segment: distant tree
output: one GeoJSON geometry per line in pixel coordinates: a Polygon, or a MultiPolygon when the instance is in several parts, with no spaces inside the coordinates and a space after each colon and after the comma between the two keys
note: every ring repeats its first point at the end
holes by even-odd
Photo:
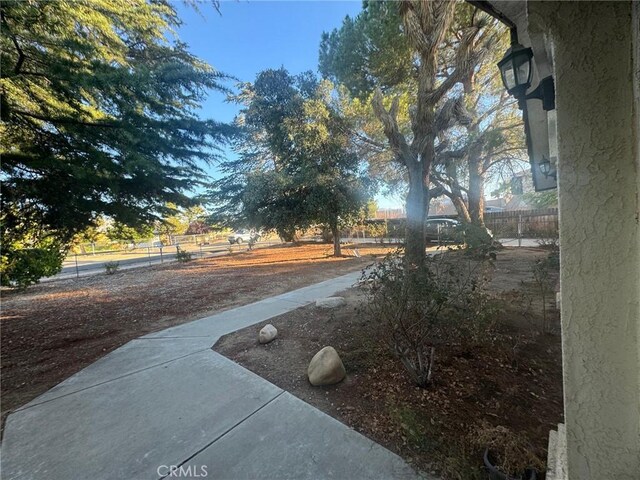
{"type": "Polygon", "coordinates": [[[182,212],[182,216],[187,223],[187,227],[184,233],[187,235],[191,235],[208,233],[213,228],[205,222],[208,216],[207,211],[200,205],[195,205],[186,209],[182,212]]]}
{"type": "Polygon", "coordinates": [[[346,19],[341,28],[323,37],[320,54],[320,69],[322,73],[344,84],[353,95],[370,99],[375,114],[382,125],[388,146],[393,154],[393,160],[406,168],[408,181],[407,208],[406,258],[409,263],[422,264],[425,254],[424,222],[428,211],[432,168],[443,145],[439,141],[442,134],[455,126],[469,122],[461,94],[468,89],[477,65],[483,60],[496,38],[496,31],[487,16],[465,3],[446,0],[407,0],[398,2],[367,2],[363,12],[354,19],[346,19]],[[399,120],[404,116],[409,118],[408,124],[399,120]]]}
{"type": "Polygon", "coordinates": [[[182,210],[182,215],[189,226],[190,225],[195,222],[203,222],[207,218],[208,214],[205,208],[201,204],[197,204],[182,210]]]}
{"type": "Polygon", "coordinates": [[[101,243],[108,240],[107,232],[109,225],[108,221],[103,217],[99,217],[95,222],[95,224],[88,227],[74,236],[69,244],[72,251],[76,251],[80,250],[81,253],[86,253],[85,245],[89,243],[92,244],[101,243]]]}
{"type": "Polygon", "coordinates": [[[364,210],[364,218],[366,219],[375,218],[376,214],[378,210],[378,204],[375,200],[372,200],[368,201],[364,210]]]}
{"type": "Polygon", "coordinates": [[[170,202],[165,205],[166,211],[171,213],[164,216],[154,224],[156,233],[170,242],[172,236],[188,234],[188,231],[191,224],[197,221],[201,221],[206,218],[207,214],[202,205],[195,205],[185,208],[180,208],[175,204],[170,202]]]}
{"type": "Polygon", "coordinates": [[[212,227],[208,225],[204,222],[199,220],[194,220],[196,221],[191,222],[188,227],[185,233],[187,235],[197,235],[209,233],[212,229],[212,227]]]}
{"type": "Polygon", "coordinates": [[[350,216],[358,214],[365,200],[364,182],[360,174],[358,158],[350,148],[350,141],[343,124],[343,119],[330,107],[333,87],[329,82],[319,82],[312,74],[307,73],[294,77],[283,69],[261,71],[253,85],[246,85],[238,98],[245,106],[239,119],[245,127],[246,136],[238,149],[240,159],[224,165],[227,176],[214,185],[211,198],[218,203],[217,213],[232,223],[244,223],[250,226],[276,230],[282,238],[292,239],[296,230],[305,228],[313,224],[324,224],[333,234],[335,255],[340,255],[340,222],[350,216]]]}
{"type": "Polygon", "coordinates": [[[532,190],[533,186],[524,187],[522,184],[523,179],[523,174],[529,176],[528,182],[533,182],[530,178],[530,173],[523,169],[529,168],[528,162],[523,162],[516,171],[520,174],[516,177],[513,176],[515,172],[511,172],[512,178],[506,181],[499,182],[496,189],[491,192],[492,196],[505,198],[509,201],[515,196],[520,196],[526,205],[536,209],[541,208],[552,208],[558,206],[558,202],[557,189],[538,192],[532,190]]]}
{"type": "Polygon", "coordinates": [[[550,208],[558,206],[558,201],[557,190],[557,189],[540,192],[528,192],[523,195],[524,200],[530,205],[534,208],[550,208]]]}
{"type": "Polygon", "coordinates": [[[200,183],[205,176],[202,167],[217,157],[220,144],[233,134],[233,127],[210,120],[199,120],[196,111],[207,90],[227,91],[222,82],[228,78],[189,53],[185,44],[173,39],[180,21],[173,6],[167,0],[112,0],[63,2],[33,1],[3,1],[0,7],[2,56],[0,68],[2,203],[0,213],[2,244],[29,247],[50,243],[64,251],[74,235],[92,225],[101,214],[130,226],[148,224],[163,216],[167,201],[183,207],[190,204],[185,192],[200,183]]]}
{"type": "Polygon", "coordinates": [[[120,222],[115,221],[106,229],[106,236],[111,240],[115,242],[123,242],[129,244],[134,244],[144,240],[148,240],[153,234],[153,228],[148,225],[143,225],[135,227],[131,227],[120,222]]]}

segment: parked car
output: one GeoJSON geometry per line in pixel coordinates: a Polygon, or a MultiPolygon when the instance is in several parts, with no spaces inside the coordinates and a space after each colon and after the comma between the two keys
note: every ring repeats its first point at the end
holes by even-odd
{"type": "Polygon", "coordinates": [[[458,220],[446,218],[433,218],[425,220],[425,235],[427,242],[436,242],[440,243],[445,242],[453,242],[461,239],[461,224],[458,220]]]}
{"type": "Polygon", "coordinates": [[[242,230],[238,230],[230,235],[228,238],[229,244],[239,244],[245,242],[250,242],[251,240],[256,241],[260,238],[260,234],[256,231],[242,230]]]}
{"type": "Polygon", "coordinates": [[[504,212],[504,208],[500,207],[492,206],[485,206],[484,209],[484,213],[497,213],[504,212]]]}
{"type": "MultiPolygon", "coordinates": [[[[446,243],[449,242],[464,242],[465,238],[465,229],[462,223],[458,220],[446,218],[433,218],[425,220],[425,237],[428,242],[446,243]]],[[[493,239],[493,233],[489,229],[485,227],[486,233],[493,239]]]]}

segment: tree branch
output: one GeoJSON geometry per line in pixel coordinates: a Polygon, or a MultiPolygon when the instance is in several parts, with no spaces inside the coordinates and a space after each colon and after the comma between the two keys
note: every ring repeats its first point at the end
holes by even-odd
{"type": "Polygon", "coordinates": [[[362,141],[383,151],[387,149],[387,146],[381,143],[371,139],[367,136],[358,132],[353,129],[344,129],[345,133],[353,135],[357,138],[362,141]]]}
{"type": "Polygon", "coordinates": [[[524,160],[518,158],[512,157],[509,157],[505,158],[501,158],[494,161],[483,164],[483,173],[487,173],[490,169],[496,165],[507,162],[516,161],[522,161],[524,160]]]}
{"type": "Polygon", "coordinates": [[[42,115],[37,114],[15,109],[11,109],[11,113],[29,117],[48,122],[53,123],[66,124],[70,124],[88,126],[96,127],[115,128],[121,128],[121,125],[110,123],[101,123],[89,122],[68,118],[53,118],[42,115]]]}
{"type": "Polygon", "coordinates": [[[410,148],[404,136],[400,131],[397,121],[397,113],[399,106],[398,97],[394,98],[389,112],[384,107],[382,94],[380,90],[376,89],[372,100],[372,104],[374,112],[383,125],[384,131],[389,141],[392,150],[396,156],[398,161],[408,166],[408,162],[412,161],[413,158],[411,154],[410,148]]]}
{"type": "MultiPolygon", "coordinates": [[[[516,103],[516,100],[511,100],[511,98],[506,95],[506,91],[501,94],[500,100],[494,105],[482,114],[478,118],[474,123],[473,126],[479,125],[489,116],[497,111],[516,103]]],[[[482,98],[478,94],[478,99],[482,98]]]]}
{"type": "Polygon", "coordinates": [[[14,75],[18,75],[24,62],[26,58],[24,53],[19,44],[14,34],[12,33],[7,21],[6,16],[4,12],[0,12],[0,16],[1,22],[4,26],[5,30],[10,37],[18,53],[18,59],[14,68],[14,75]]]}
{"type": "Polygon", "coordinates": [[[432,182],[437,185],[435,186],[437,187],[429,189],[429,199],[433,199],[446,194],[445,188],[441,185],[437,184],[437,182],[432,182]]]}
{"type": "Polygon", "coordinates": [[[458,183],[456,180],[449,176],[444,177],[441,173],[433,171],[431,175],[431,181],[435,183],[436,185],[441,184],[445,184],[449,186],[454,190],[457,190],[461,192],[468,193],[468,189],[458,183]]]}

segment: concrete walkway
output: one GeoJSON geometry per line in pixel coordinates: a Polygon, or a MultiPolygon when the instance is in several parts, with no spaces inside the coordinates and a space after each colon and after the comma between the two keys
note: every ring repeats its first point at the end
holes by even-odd
{"type": "Polygon", "coordinates": [[[211,350],[211,346],[223,335],[292,310],[351,286],[360,274],[354,273],[138,338],[112,352],[10,415],[6,424],[2,449],[2,478],[7,479],[87,480],[110,479],[126,480],[171,478],[250,479],[407,479],[418,478],[402,459],[318,410],[211,350]]]}

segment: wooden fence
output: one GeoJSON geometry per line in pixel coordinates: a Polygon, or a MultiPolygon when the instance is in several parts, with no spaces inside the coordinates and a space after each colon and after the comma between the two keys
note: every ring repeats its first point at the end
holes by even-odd
{"type": "Polygon", "coordinates": [[[494,234],[498,238],[546,238],[551,239],[558,238],[558,213],[557,208],[549,208],[545,209],[510,211],[487,213],[484,216],[485,224],[494,234]]]}
{"type": "MultiPolygon", "coordinates": [[[[558,213],[557,208],[539,209],[485,213],[484,218],[485,224],[493,233],[496,239],[519,238],[552,239],[558,239],[558,213]]],[[[369,219],[363,225],[355,226],[349,229],[343,229],[342,237],[387,238],[402,239],[405,235],[406,218],[396,218],[392,219],[369,219]]],[[[456,219],[457,215],[441,215],[428,218],[451,218],[456,219]]]]}

